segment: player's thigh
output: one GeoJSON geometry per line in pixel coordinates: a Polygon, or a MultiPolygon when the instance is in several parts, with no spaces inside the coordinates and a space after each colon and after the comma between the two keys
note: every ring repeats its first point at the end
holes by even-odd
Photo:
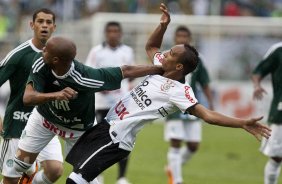
{"type": "Polygon", "coordinates": [[[43,149],[39,154],[37,158],[37,161],[42,162],[48,160],[52,160],[57,161],[63,163],[63,157],[61,144],[59,140],[58,136],[55,136],[43,149]]]}
{"type": "Polygon", "coordinates": [[[282,158],[282,124],[271,124],[270,127],[272,130],[271,135],[269,139],[263,139],[262,142],[260,149],[262,153],[263,153],[267,156],[272,157],[278,157],[282,158]]]}
{"type": "Polygon", "coordinates": [[[175,120],[170,120],[165,123],[165,129],[164,136],[166,137],[164,137],[166,141],[170,141],[172,139],[183,140],[184,138],[184,133],[185,135],[183,121],[180,119],[173,119],[175,120]]]}
{"type": "Polygon", "coordinates": [[[202,139],[202,123],[199,119],[197,120],[186,122],[184,122],[184,136],[183,140],[187,142],[200,142],[202,139]]]}
{"type": "Polygon", "coordinates": [[[21,175],[21,173],[19,173],[13,168],[14,163],[13,159],[14,159],[18,146],[19,139],[4,139],[1,141],[0,150],[0,169],[3,176],[11,178],[19,178],[21,175]]]}
{"type": "Polygon", "coordinates": [[[45,119],[38,113],[36,109],[34,109],[31,114],[29,118],[26,126],[22,133],[19,143],[19,149],[20,149],[26,152],[33,153],[37,153],[41,152],[48,143],[52,140],[55,135],[54,133],[44,126],[45,125],[44,123],[45,119]]]}

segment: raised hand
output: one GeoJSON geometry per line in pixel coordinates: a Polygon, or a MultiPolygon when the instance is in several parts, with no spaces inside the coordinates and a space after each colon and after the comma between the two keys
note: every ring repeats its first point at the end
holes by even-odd
{"type": "Polygon", "coordinates": [[[269,138],[271,134],[271,129],[268,127],[264,125],[259,123],[258,121],[259,121],[264,117],[260,117],[258,118],[252,118],[246,121],[247,122],[243,125],[243,129],[244,129],[248,132],[255,136],[260,142],[261,138],[262,137],[269,138]]]}
{"type": "Polygon", "coordinates": [[[164,26],[167,26],[170,22],[170,15],[166,6],[164,5],[166,4],[161,3],[160,8],[160,9],[163,13],[160,20],[160,24],[164,26]]]}

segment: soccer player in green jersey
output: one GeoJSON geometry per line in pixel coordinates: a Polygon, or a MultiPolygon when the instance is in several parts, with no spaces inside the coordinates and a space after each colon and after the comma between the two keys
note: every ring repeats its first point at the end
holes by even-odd
{"type": "MultiPolygon", "coordinates": [[[[9,79],[11,93],[6,110],[3,123],[3,130],[1,135],[4,139],[1,144],[1,156],[0,167],[3,177],[3,183],[16,184],[21,176],[21,173],[17,172],[13,167],[14,163],[13,160],[18,144],[19,139],[24,128],[26,126],[27,120],[33,108],[31,107],[24,106],[22,98],[24,93],[26,81],[27,81],[33,62],[34,57],[41,51],[47,41],[55,30],[56,26],[55,21],[55,14],[51,11],[47,9],[40,9],[34,12],[32,21],[30,22],[30,26],[33,31],[33,37],[29,40],[23,43],[8,53],[6,57],[0,62],[0,86],[9,79]]],[[[59,142],[58,138],[54,138],[40,154],[38,160],[41,164],[44,170],[37,173],[34,177],[34,183],[38,182],[47,181],[55,182],[63,173],[63,168],[62,164],[63,160],[60,142],[59,142]]]]}
{"type": "Polygon", "coordinates": [[[270,138],[262,142],[261,149],[262,153],[270,158],[267,163],[265,167],[264,174],[264,184],[277,184],[281,168],[282,154],[282,44],[281,42],[272,46],[267,52],[263,59],[253,71],[252,79],[254,86],[254,90],[253,95],[254,99],[261,100],[266,92],[261,85],[262,79],[270,73],[272,80],[273,94],[273,98],[271,103],[271,107],[269,113],[268,122],[272,130],[272,134],[270,138]]]}
{"type": "MultiPolygon", "coordinates": [[[[201,135],[202,129],[201,120],[195,116],[189,115],[185,115],[179,111],[175,113],[168,116],[165,125],[165,129],[164,133],[165,137],[165,140],[170,142],[170,147],[167,154],[168,164],[167,168],[166,168],[169,179],[169,183],[173,184],[176,183],[183,183],[182,172],[182,165],[187,162],[198,149],[201,139],[201,135]],[[181,142],[185,142],[185,146],[181,146],[181,142]]],[[[199,57],[199,62],[197,67],[192,73],[188,74],[185,78],[192,88],[194,92],[196,97],[201,101],[201,96],[197,93],[199,89],[196,87],[200,86],[208,101],[210,110],[214,109],[213,108],[212,97],[211,90],[209,86],[210,79],[207,70],[204,65],[202,61],[203,58],[201,54],[199,57]]],[[[176,45],[181,44],[190,44],[192,41],[192,34],[190,30],[185,26],[180,26],[176,29],[174,37],[174,41],[176,45]]]]}
{"type": "Polygon", "coordinates": [[[49,39],[43,49],[43,53],[38,55],[35,59],[26,87],[23,99],[25,105],[36,106],[29,118],[26,126],[20,139],[17,152],[14,161],[14,166],[17,171],[25,173],[24,176],[28,176],[31,174],[26,172],[33,164],[38,154],[56,134],[66,140],[66,151],[68,151],[80,136],[88,129],[94,126],[95,114],[95,96],[94,92],[105,90],[112,90],[120,88],[121,79],[139,77],[150,74],[159,74],[163,72],[162,67],[158,66],[133,66],[125,65],[118,67],[101,68],[97,69],[86,66],[74,59],[76,54],[76,45],[71,41],[62,37],[54,37],[49,39]]]}

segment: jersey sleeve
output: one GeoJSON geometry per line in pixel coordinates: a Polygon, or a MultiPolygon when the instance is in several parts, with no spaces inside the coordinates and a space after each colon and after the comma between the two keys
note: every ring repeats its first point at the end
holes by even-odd
{"type": "Polygon", "coordinates": [[[103,84],[101,87],[96,90],[96,91],[111,90],[119,89],[121,85],[121,82],[123,78],[122,72],[120,67],[110,67],[95,69],[97,68],[87,67],[86,65],[86,72],[89,78],[93,79],[103,84]]]}
{"type": "Polygon", "coordinates": [[[45,65],[41,56],[41,54],[37,54],[39,55],[35,56],[34,63],[34,65],[33,65],[27,81],[27,84],[32,84],[34,89],[39,92],[44,92],[44,87],[46,83],[47,79],[45,79],[44,71],[46,70],[45,65]]]}
{"type": "Polygon", "coordinates": [[[264,58],[253,71],[253,74],[257,74],[261,76],[262,78],[273,71],[275,71],[276,68],[278,68],[279,54],[280,53],[282,52],[281,48],[279,48],[275,50],[274,51],[269,53],[269,50],[267,54],[264,58]]]}
{"type": "Polygon", "coordinates": [[[153,60],[153,64],[156,65],[162,65],[163,60],[164,56],[161,52],[157,52],[154,56],[153,60]]]}
{"type": "Polygon", "coordinates": [[[176,106],[184,113],[188,110],[187,109],[197,104],[198,102],[198,101],[195,97],[194,93],[192,89],[193,88],[188,85],[182,85],[179,87],[175,88],[173,93],[170,97],[170,101],[176,106]]]}
{"type": "MultiPolygon", "coordinates": [[[[2,86],[12,75],[16,70],[18,66],[17,67],[20,57],[17,55],[10,55],[14,53],[10,53],[1,61],[0,62],[0,86],[2,86]]],[[[13,52],[12,50],[11,52],[13,52]]]]}

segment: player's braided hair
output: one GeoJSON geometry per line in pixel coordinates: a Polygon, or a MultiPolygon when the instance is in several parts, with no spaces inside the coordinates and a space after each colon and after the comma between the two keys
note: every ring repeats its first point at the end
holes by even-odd
{"type": "Polygon", "coordinates": [[[189,72],[190,73],[195,70],[198,64],[199,59],[199,55],[197,50],[192,46],[188,44],[184,44],[185,49],[185,53],[183,54],[180,62],[183,64],[184,68],[184,73],[186,76],[189,72]]]}

